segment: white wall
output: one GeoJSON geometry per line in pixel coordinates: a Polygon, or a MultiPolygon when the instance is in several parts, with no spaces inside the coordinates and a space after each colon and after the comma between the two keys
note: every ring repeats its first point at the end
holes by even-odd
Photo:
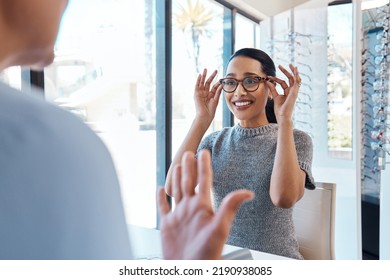
{"type": "Polygon", "coordinates": [[[268,17],[272,16],[285,11],[293,7],[309,1],[310,0],[275,0],[269,1],[261,0],[263,1],[255,0],[226,0],[230,3],[251,15],[260,19],[264,19],[268,17]]]}
{"type": "Polygon", "coordinates": [[[296,6],[298,6],[304,3],[309,1],[307,0],[274,0],[270,1],[248,0],[243,0],[240,2],[244,2],[258,10],[269,16],[272,16],[278,14],[296,6]]]}

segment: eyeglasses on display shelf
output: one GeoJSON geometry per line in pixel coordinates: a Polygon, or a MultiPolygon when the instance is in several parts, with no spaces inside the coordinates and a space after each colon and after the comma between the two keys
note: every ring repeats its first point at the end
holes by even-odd
{"type": "Polygon", "coordinates": [[[302,61],[297,61],[296,64],[301,68],[303,68],[300,66],[303,66],[304,69],[309,72],[311,73],[312,71],[312,69],[310,65],[306,63],[300,62],[302,61]]]}
{"type": "Polygon", "coordinates": [[[389,46],[390,38],[389,34],[390,18],[390,5],[389,3],[384,6],[367,10],[363,14],[364,24],[362,45],[363,45],[361,66],[362,64],[361,78],[362,90],[361,94],[362,114],[362,129],[361,133],[362,145],[362,149],[361,168],[363,193],[367,192],[375,194],[379,197],[380,189],[380,172],[386,168],[386,157],[390,156],[390,123],[389,84],[390,50],[389,46]]]}
{"type": "Polygon", "coordinates": [[[313,35],[290,30],[274,34],[273,39],[267,42],[267,49],[273,58],[276,64],[287,65],[291,63],[299,68],[299,72],[301,79],[301,84],[300,91],[297,98],[296,105],[294,110],[293,119],[295,127],[304,131],[313,137],[312,113],[313,114],[312,98],[313,86],[312,88],[313,78],[313,69],[311,65],[313,59],[312,44],[315,39],[313,35]]]}
{"type": "Polygon", "coordinates": [[[311,97],[310,93],[300,90],[302,91],[299,92],[300,100],[304,100],[305,101],[310,102],[312,101],[312,97],[311,97]]]}

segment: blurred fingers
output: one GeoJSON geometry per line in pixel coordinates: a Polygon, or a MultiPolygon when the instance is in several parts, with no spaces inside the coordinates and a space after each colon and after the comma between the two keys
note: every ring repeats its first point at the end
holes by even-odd
{"type": "Polygon", "coordinates": [[[198,161],[198,174],[197,179],[199,186],[199,194],[202,196],[210,197],[211,188],[213,180],[213,175],[211,157],[210,152],[207,150],[203,150],[199,152],[198,161]]]}
{"type": "Polygon", "coordinates": [[[201,74],[198,74],[198,75],[195,85],[195,91],[200,87],[201,83],[201,74]]]}
{"type": "Polygon", "coordinates": [[[161,216],[168,214],[170,211],[170,206],[168,202],[164,188],[160,188],[158,191],[158,198],[157,196],[159,211],[161,216]]]}
{"type": "Polygon", "coordinates": [[[204,69],[202,75],[201,74],[200,86],[203,86],[204,85],[207,74],[207,69],[204,69]]]}
{"type": "Polygon", "coordinates": [[[195,156],[193,152],[185,152],[182,158],[181,167],[181,188],[182,196],[190,196],[194,195],[195,191],[197,176],[197,162],[195,156]]]}
{"type": "Polygon", "coordinates": [[[176,205],[177,204],[181,201],[182,197],[181,182],[182,166],[178,164],[175,166],[174,167],[172,175],[172,193],[175,200],[176,205]]]}
{"type": "Polygon", "coordinates": [[[223,200],[216,215],[216,220],[217,226],[225,230],[229,231],[232,223],[240,206],[245,202],[254,199],[254,193],[248,190],[238,190],[228,194],[223,200]]]}

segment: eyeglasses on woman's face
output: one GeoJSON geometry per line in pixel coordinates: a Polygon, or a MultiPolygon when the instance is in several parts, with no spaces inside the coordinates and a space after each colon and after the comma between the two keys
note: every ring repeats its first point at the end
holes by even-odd
{"type": "Polygon", "coordinates": [[[243,87],[247,92],[251,92],[255,91],[259,88],[259,84],[266,81],[269,81],[269,78],[257,76],[252,76],[254,77],[247,77],[241,80],[240,80],[233,78],[224,78],[219,80],[219,83],[223,85],[222,86],[223,90],[227,93],[231,93],[235,91],[237,88],[239,83],[241,83],[243,87]]]}

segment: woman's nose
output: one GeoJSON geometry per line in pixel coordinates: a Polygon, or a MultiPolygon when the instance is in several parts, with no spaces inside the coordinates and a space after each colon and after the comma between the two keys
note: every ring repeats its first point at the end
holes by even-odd
{"type": "Polygon", "coordinates": [[[235,91],[235,95],[238,96],[247,95],[247,91],[245,89],[242,85],[242,82],[239,82],[235,91]]]}

